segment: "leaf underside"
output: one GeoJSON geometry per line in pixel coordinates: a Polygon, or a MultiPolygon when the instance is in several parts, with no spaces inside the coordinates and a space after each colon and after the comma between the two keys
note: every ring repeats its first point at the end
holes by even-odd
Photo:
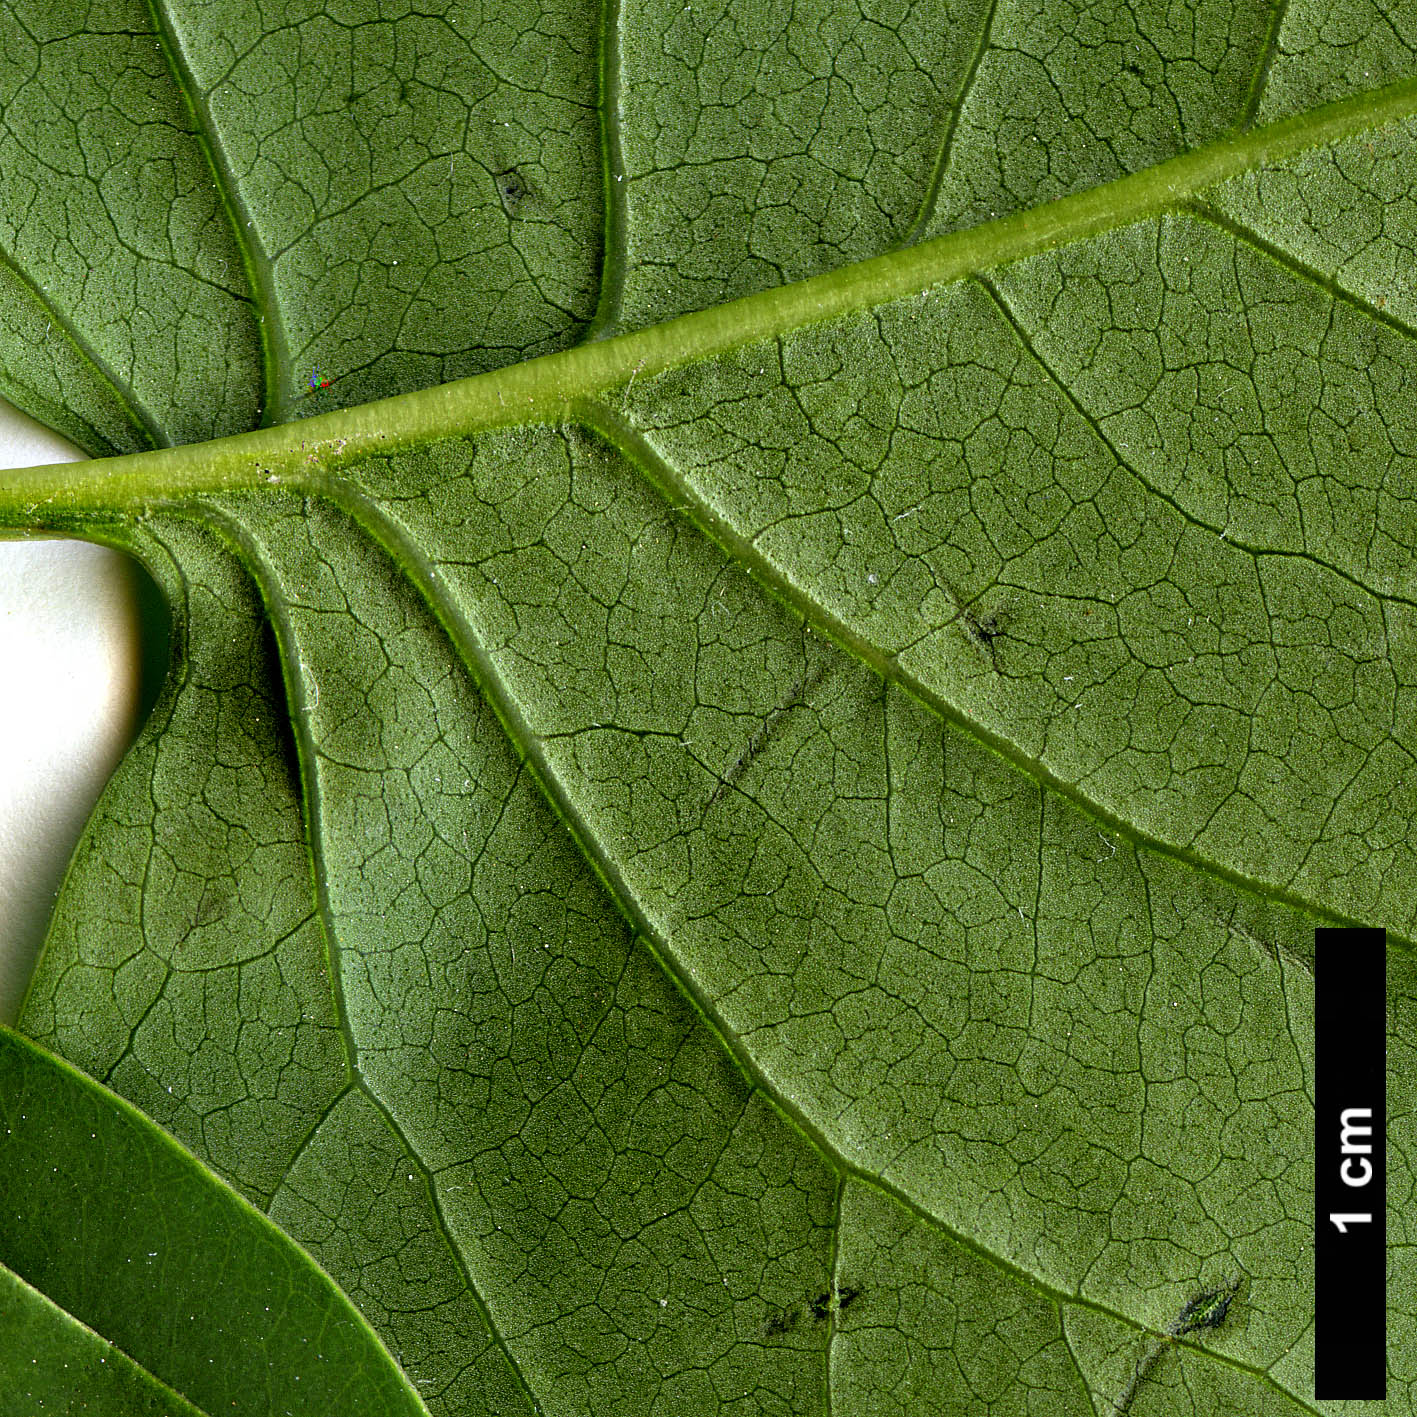
{"type": "Polygon", "coordinates": [[[1404,1268],[1411,1172],[1417,776],[1417,285],[1417,16],[1355,4],[870,3],[755,6],[547,2],[535,17],[454,7],[112,4],[11,4],[0,17],[0,391],[108,461],[0,476],[0,520],[109,540],[144,560],[174,612],[171,676],[73,859],[19,1028],[127,1103],[4,1038],[6,1117],[67,1081],[100,1125],[143,1143],[72,1179],[87,1229],[40,1245],[25,1208],[77,1151],[63,1131],[0,1150],[20,1203],[1,1210],[0,1374],[10,1389],[126,1411],[327,1411],[292,1354],[347,1328],[369,1392],[432,1414],[1321,1412],[1312,1395],[1312,943],[1315,924],[1360,921],[1389,931],[1390,1411],[1413,1412],[1417,1302],[1404,1268]],[[138,1234],[171,1213],[205,1263],[269,1244],[313,1298],[287,1315],[279,1346],[233,1280],[229,1352],[265,1361],[204,1388],[180,1343],[181,1284],[106,1285],[104,1235],[138,1234]],[[1224,1322],[1177,1337],[1177,1313],[1224,1289],[1224,1322]]]}

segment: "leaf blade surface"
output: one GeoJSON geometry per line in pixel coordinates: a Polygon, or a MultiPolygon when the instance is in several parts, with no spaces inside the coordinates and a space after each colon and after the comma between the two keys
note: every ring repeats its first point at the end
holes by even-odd
{"type": "MultiPolygon", "coordinates": [[[[927,36],[921,15],[805,15],[777,34],[743,18],[611,8],[513,50],[540,86],[542,131],[572,142],[559,206],[538,171],[464,148],[468,205],[448,200],[460,157],[430,64],[474,90],[492,28],[467,39],[422,16],[355,29],[328,50],[379,81],[342,95],[328,59],[282,71],[330,18],[267,32],[140,15],[169,64],[232,221],[258,322],[263,423],[396,391],[401,397],[213,443],[9,479],[6,515],[128,540],[162,563],[187,640],[163,712],[117,782],[73,870],[24,1026],[139,1100],[323,1261],[442,1410],[804,1411],[911,1400],[1085,1412],[1123,1392],[1140,1346],[1206,1284],[1244,1270],[1246,1316],[1146,1379],[1157,1411],[1305,1409],[1309,932],[1334,915],[1390,928],[1394,1018],[1403,1017],[1412,908],[1406,839],[1409,295],[1392,287],[1407,233],[1414,79],[1399,53],[1366,78],[1306,42],[1306,9],[1209,12],[1189,37],[1137,6],[1092,36],[1073,14],[997,7],[927,36]],[[600,200],[585,179],[590,84],[602,90],[600,200]],[[811,24],[853,57],[851,75],[823,71],[811,24]],[[466,310],[448,297],[451,274],[477,270],[487,283],[466,310]],[[300,388],[309,358],[330,360],[333,389],[300,388]],[[1097,83],[1075,87],[1079,35],[1097,83]],[[877,255],[904,233],[942,237],[877,255]],[[403,1262],[370,1264],[382,1235],[403,1262]]],[[[253,423],[211,380],[146,441],[181,440],[195,406],[253,423]]],[[[72,417],[112,422],[95,383],[72,417]]],[[[487,78],[487,115],[511,90],[487,78]]]]}

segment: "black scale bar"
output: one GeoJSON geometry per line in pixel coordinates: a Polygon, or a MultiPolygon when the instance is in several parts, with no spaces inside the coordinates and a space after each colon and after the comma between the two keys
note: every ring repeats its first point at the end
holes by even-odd
{"type": "Polygon", "coordinates": [[[1383,929],[1348,927],[1316,929],[1315,1004],[1315,1398],[1321,1400],[1383,1400],[1386,1396],[1386,943],[1383,929]]]}

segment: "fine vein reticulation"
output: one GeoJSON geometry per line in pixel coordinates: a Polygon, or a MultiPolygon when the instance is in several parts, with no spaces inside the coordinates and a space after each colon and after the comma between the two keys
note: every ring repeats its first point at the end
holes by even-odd
{"type": "Polygon", "coordinates": [[[22,1025],[152,1115],[296,1239],[346,1289],[428,1412],[1096,1411],[1141,1400],[1136,1335],[1159,1331],[1206,1273],[1246,1273],[1244,1320],[1219,1329],[1239,1280],[1200,1291],[1165,1328],[1182,1376],[1154,1371],[1169,1410],[1303,1411],[1307,940],[1317,919],[1386,924],[1403,1000],[1416,911],[1402,871],[1413,764],[1410,478],[1410,147],[1417,78],[1390,61],[1359,84],[1278,2],[1235,6],[1219,49],[1136,13],[1029,21],[1004,2],[959,4],[946,24],[861,6],[820,24],[602,0],[519,37],[455,13],[281,21],[235,5],[220,34],[175,7],[149,6],[118,34],[56,36],[16,6],[0,174],[68,170],[138,309],[78,312],[70,249],[85,228],[4,217],[0,323],[18,339],[52,316],[62,340],[9,383],[95,448],[154,450],[0,475],[0,519],[109,538],[152,564],[175,608],[177,649],[170,686],[77,855],[22,1025]],[[121,49],[131,76],[99,110],[148,165],[128,184],[192,218],[158,233],[115,181],[114,140],[47,147],[31,95],[121,49]],[[183,402],[188,363],[220,397],[183,402]]]}

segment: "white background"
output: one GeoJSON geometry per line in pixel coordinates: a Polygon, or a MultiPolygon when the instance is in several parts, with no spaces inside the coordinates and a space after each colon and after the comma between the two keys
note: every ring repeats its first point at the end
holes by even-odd
{"type": "MultiPolygon", "coordinates": [[[[126,559],[108,549],[73,541],[0,541],[0,1023],[14,1019],[70,855],[102,789],[134,733],[140,674],[137,604],[132,570],[126,559]]],[[[73,460],[83,456],[72,445],[0,400],[0,467],[18,467],[73,460]]]]}

